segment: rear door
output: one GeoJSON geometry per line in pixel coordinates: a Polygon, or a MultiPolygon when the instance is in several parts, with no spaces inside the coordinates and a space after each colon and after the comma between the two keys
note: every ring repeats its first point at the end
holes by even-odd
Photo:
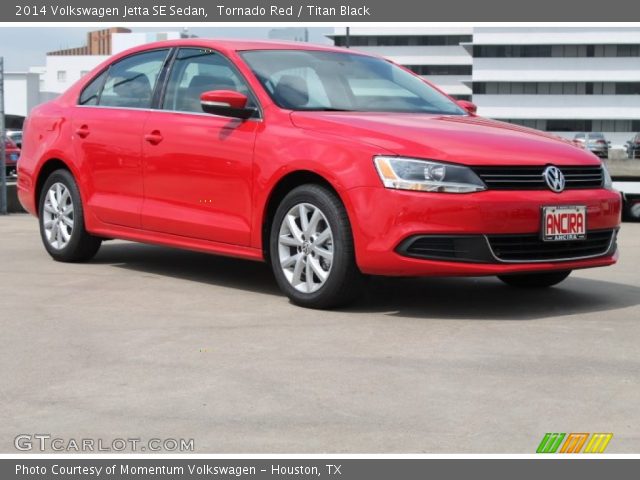
{"type": "Polygon", "coordinates": [[[142,157],[142,138],[144,123],[148,117],[157,80],[170,49],[159,49],[131,55],[113,64],[94,79],[82,92],[72,120],[73,144],[75,154],[87,176],[87,204],[102,222],[118,225],[139,228],[143,196],[142,157]]]}
{"type": "Polygon", "coordinates": [[[250,97],[250,105],[256,103],[246,83],[230,61],[221,54],[206,48],[179,48],[167,76],[164,95],[159,109],[152,112],[146,120],[143,147],[145,169],[144,178],[145,198],[142,217],[143,228],[148,230],[213,241],[239,245],[249,245],[250,239],[253,154],[256,134],[263,127],[260,117],[243,120],[207,114],[202,111],[199,98],[202,92],[212,90],[236,90],[250,97]]]}

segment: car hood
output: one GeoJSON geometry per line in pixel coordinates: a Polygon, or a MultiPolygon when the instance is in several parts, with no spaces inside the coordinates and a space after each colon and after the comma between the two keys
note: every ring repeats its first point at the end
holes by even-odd
{"type": "Polygon", "coordinates": [[[291,113],[291,120],[296,127],[345,137],[381,148],[381,153],[420,158],[427,158],[473,165],[597,165],[601,162],[596,156],[572,145],[570,141],[536,130],[474,116],[451,116],[416,114],[330,112],[298,112],[291,113]]]}

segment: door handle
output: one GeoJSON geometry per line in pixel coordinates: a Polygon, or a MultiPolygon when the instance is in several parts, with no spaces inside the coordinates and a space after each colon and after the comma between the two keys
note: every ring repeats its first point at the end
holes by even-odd
{"type": "Polygon", "coordinates": [[[149,142],[150,144],[155,145],[159,144],[163,139],[163,137],[160,132],[161,131],[155,130],[150,133],[145,135],[144,136],[145,141],[149,142]]]}
{"type": "Polygon", "coordinates": [[[89,134],[90,132],[87,125],[82,125],[82,126],[78,128],[75,132],[80,138],[86,138],[89,134]]]}

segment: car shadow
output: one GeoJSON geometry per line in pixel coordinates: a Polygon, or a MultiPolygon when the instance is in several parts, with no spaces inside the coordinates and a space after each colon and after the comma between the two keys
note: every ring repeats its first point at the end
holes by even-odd
{"type": "MultiPolygon", "coordinates": [[[[632,285],[578,277],[574,275],[556,287],[538,290],[530,290],[508,287],[494,277],[474,278],[402,278],[368,277],[363,295],[351,305],[336,311],[365,314],[376,313],[401,317],[492,320],[529,320],[560,316],[602,312],[634,306],[640,303],[640,288],[632,285]]],[[[283,297],[267,264],[183,250],[126,242],[106,242],[92,263],[112,265],[119,268],[258,293],[283,297]]]]}
{"type": "Polygon", "coordinates": [[[640,288],[630,285],[578,277],[574,274],[557,286],[545,289],[522,289],[507,286],[494,277],[470,278],[430,278],[398,279],[378,277],[369,282],[362,300],[348,310],[365,313],[386,312],[390,315],[404,317],[432,317],[446,319],[505,320],[530,320],[561,316],[604,312],[633,306],[640,303],[640,288]]]}

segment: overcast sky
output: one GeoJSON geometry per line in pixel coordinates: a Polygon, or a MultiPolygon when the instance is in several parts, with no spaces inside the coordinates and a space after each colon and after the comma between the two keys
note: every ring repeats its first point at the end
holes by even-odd
{"type": "MultiPolygon", "coordinates": [[[[45,65],[45,52],[65,48],[78,47],[86,44],[86,32],[101,29],[97,27],[86,28],[80,27],[0,27],[0,56],[5,57],[5,71],[26,71],[30,66],[45,65]]],[[[215,38],[238,38],[267,39],[268,33],[272,28],[264,27],[189,27],[189,32],[200,37],[215,38]]],[[[333,31],[332,28],[308,28],[310,41],[314,43],[330,43],[325,36],[333,31]]],[[[126,27],[135,32],[170,31],[182,30],[182,27],[170,27],[146,28],[126,27]]]]}

